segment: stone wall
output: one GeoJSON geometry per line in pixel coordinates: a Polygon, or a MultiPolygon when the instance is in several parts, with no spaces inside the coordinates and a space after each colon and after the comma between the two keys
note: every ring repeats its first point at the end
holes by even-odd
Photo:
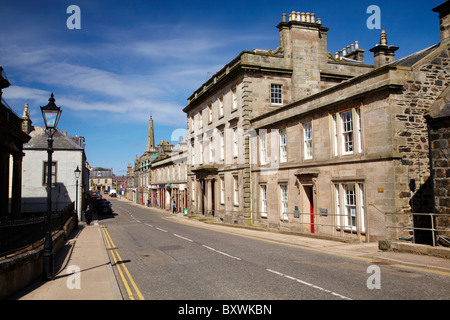
{"type": "Polygon", "coordinates": [[[414,212],[433,212],[431,197],[432,193],[429,166],[429,146],[426,120],[424,116],[426,112],[433,104],[450,82],[449,67],[449,49],[446,45],[441,47],[412,66],[412,71],[407,74],[403,91],[397,95],[392,95],[391,104],[396,107],[398,112],[395,114],[396,126],[395,138],[398,143],[398,151],[403,156],[398,168],[403,174],[397,176],[396,187],[400,199],[399,208],[405,212],[411,212],[409,181],[415,178],[416,186],[412,203],[414,212]]]}
{"type": "Polygon", "coordinates": [[[450,163],[450,153],[449,149],[450,143],[450,120],[448,117],[437,122],[432,125],[430,130],[431,148],[433,164],[435,203],[435,209],[437,213],[450,215],[450,171],[449,167],[450,163]]]}
{"type": "MultiPolygon", "coordinates": [[[[31,249],[10,258],[0,260],[0,299],[4,299],[18,292],[43,275],[43,241],[42,244],[35,249],[31,249]]],[[[53,251],[55,256],[64,246],[66,241],[71,233],[74,229],[77,222],[72,216],[66,223],[61,230],[60,230],[53,235],[53,251]]]]}

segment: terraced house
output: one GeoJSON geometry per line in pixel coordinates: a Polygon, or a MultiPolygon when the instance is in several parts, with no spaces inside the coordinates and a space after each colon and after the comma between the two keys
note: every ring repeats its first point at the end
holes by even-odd
{"type": "Polygon", "coordinates": [[[386,31],[381,33],[380,44],[369,50],[374,54],[374,65],[365,65],[364,60],[365,51],[360,48],[357,42],[334,54],[327,51],[327,30],[315,14],[292,12],[289,16],[283,15],[279,25],[280,45],[276,50],[262,50],[244,51],[190,96],[184,111],[187,115],[190,153],[190,170],[188,174],[190,212],[213,216],[218,221],[240,224],[248,224],[342,237],[356,237],[361,240],[370,241],[388,237],[409,236],[408,231],[385,228],[388,220],[400,221],[405,225],[411,222],[410,212],[431,212],[430,195],[427,128],[424,113],[448,86],[448,14],[449,6],[447,2],[433,10],[440,13],[441,43],[395,61],[396,46],[388,45],[386,31]],[[418,186],[411,192],[412,181],[418,186]],[[404,213],[401,217],[392,214],[404,213]]]}

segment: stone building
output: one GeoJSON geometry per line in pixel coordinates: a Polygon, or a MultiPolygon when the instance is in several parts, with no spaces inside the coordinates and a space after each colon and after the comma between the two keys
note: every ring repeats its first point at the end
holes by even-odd
{"type": "MultiPolygon", "coordinates": [[[[186,183],[187,175],[187,167],[186,163],[187,159],[186,141],[180,141],[179,148],[174,149],[172,144],[170,150],[162,151],[155,160],[151,163],[151,194],[150,205],[172,211],[172,206],[175,202],[176,212],[182,212],[183,208],[187,208],[187,187],[186,183]]],[[[167,143],[161,142],[158,147],[167,146],[167,143]]]]}
{"type": "Polygon", "coordinates": [[[152,117],[150,116],[148,128],[147,145],[146,150],[138,159],[137,155],[134,166],[134,193],[133,199],[135,203],[148,205],[147,204],[150,197],[149,192],[149,188],[151,176],[151,169],[150,171],[151,162],[155,159],[158,154],[158,150],[155,146],[154,130],[154,126],[152,117]]]}
{"type": "Polygon", "coordinates": [[[189,97],[188,104],[183,110],[187,115],[191,170],[188,174],[190,193],[189,212],[214,216],[221,221],[243,224],[250,222],[252,205],[251,188],[251,175],[249,133],[251,129],[251,119],[266,114],[276,113],[282,107],[300,99],[312,95],[341,82],[371,71],[375,67],[364,64],[364,50],[360,49],[358,43],[353,44],[334,56],[327,51],[327,33],[329,29],[322,26],[321,19],[316,19],[315,14],[293,12],[289,16],[289,21],[284,14],[279,25],[280,45],[276,50],[262,50],[244,51],[217,73],[189,97]]]}
{"type": "MultiPolygon", "coordinates": [[[[86,205],[85,198],[89,181],[85,150],[85,139],[81,136],[70,136],[64,131],[57,129],[53,137],[52,176],[52,209],[55,211],[60,211],[73,202],[78,210],[77,214],[80,221],[81,219],[81,214],[86,205]],[[80,177],[77,185],[76,180],[75,171],[78,167],[80,171],[80,177]]],[[[48,136],[45,127],[34,127],[30,118],[28,104],[26,104],[24,110],[22,118],[22,130],[32,138],[23,146],[23,150],[26,156],[23,162],[22,195],[22,211],[27,213],[38,212],[45,212],[47,209],[47,186],[48,136]]]]}
{"type": "Polygon", "coordinates": [[[31,138],[28,133],[22,130],[22,121],[11,109],[2,98],[2,90],[10,86],[10,84],[6,77],[1,66],[0,67],[0,158],[0,220],[13,217],[21,213],[22,183],[22,170],[24,154],[23,151],[23,145],[28,142],[31,138]]]}
{"type": "MultiPolygon", "coordinates": [[[[436,214],[434,222],[437,228],[450,230],[450,171],[449,167],[450,161],[450,96],[450,87],[447,87],[444,91],[431,107],[426,115],[428,126],[430,151],[429,155],[430,161],[430,175],[432,194],[432,212],[436,214]]],[[[450,243],[450,231],[438,233],[436,241],[440,242],[444,242],[448,247],[450,243]]]]}
{"type": "Polygon", "coordinates": [[[134,171],[133,168],[129,162],[127,169],[126,182],[125,191],[124,189],[126,199],[131,200],[129,201],[135,202],[136,192],[134,175],[134,171]]]}
{"type": "Polygon", "coordinates": [[[113,168],[108,169],[100,167],[97,167],[92,169],[89,173],[89,190],[94,192],[98,192],[102,193],[106,191],[110,191],[113,186],[113,168]]]}
{"type": "Polygon", "coordinates": [[[186,153],[185,142],[180,142],[180,148],[174,150],[174,146],[171,142],[162,140],[155,148],[154,127],[152,117],[150,117],[148,130],[147,143],[147,149],[138,159],[137,155],[133,168],[130,163],[127,168],[126,187],[125,194],[126,198],[138,204],[163,208],[167,209],[171,209],[171,204],[175,201],[178,212],[187,206],[185,201],[187,192],[185,174],[186,176],[186,153]]]}
{"type": "Polygon", "coordinates": [[[440,14],[441,43],[395,61],[397,47],[388,45],[386,32],[381,33],[380,44],[369,50],[374,54],[375,66],[364,65],[364,52],[356,43],[333,55],[327,52],[327,30],[313,14],[291,13],[288,20],[284,14],[278,28],[280,32],[280,47],[274,51],[256,50],[242,53],[209,80],[190,97],[184,110],[187,114],[191,169],[188,173],[190,212],[211,215],[218,221],[243,224],[250,223],[268,227],[341,237],[354,237],[367,241],[410,236],[411,212],[430,212],[432,203],[428,151],[427,125],[424,115],[449,84],[448,20],[449,2],[434,9],[440,14]],[[385,227],[392,224],[405,226],[405,230],[385,227]],[[411,192],[412,180],[416,186],[411,192]]]}

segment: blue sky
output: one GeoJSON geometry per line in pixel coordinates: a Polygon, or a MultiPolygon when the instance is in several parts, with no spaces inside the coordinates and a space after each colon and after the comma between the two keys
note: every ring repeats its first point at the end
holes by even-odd
{"type": "Polygon", "coordinates": [[[87,161],[93,166],[112,167],[117,175],[126,174],[126,167],[145,151],[149,116],[154,118],[156,143],[162,140],[170,140],[173,130],[186,127],[186,116],[181,110],[186,106],[188,97],[212,75],[244,50],[261,49],[276,49],[279,45],[279,35],[276,26],[281,20],[282,13],[288,14],[293,11],[314,12],[324,26],[330,28],[328,35],[328,50],[333,53],[356,41],[366,50],[366,63],[373,64],[373,55],[368,50],[379,42],[380,30],[367,28],[366,23],[371,14],[365,13],[370,5],[377,5],[381,10],[381,28],[387,31],[388,44],[400,47],[395,56],[400,58],[440,42],[438,14],[431,11],[444,0],[380,1],[375,0],[335,1],[236,0],[220,1],[165,1],[73,0],[69,1],[55,0],[26,1],[22,0],[2,0],[0,14],[0,62],[12,86],[4,90],[3,98],[20,117],[25,103],[29,104],[33,125],[44,125],[39,107],[47,104],[51,92],[55,94],[56,103],[63,111],[58,127],[72,135],[85,136],[87,161]],[[77,5],[81,11],[81,29],[68,30],[66,22],[71,15],[65,12],[70,5],[77,5]]]}

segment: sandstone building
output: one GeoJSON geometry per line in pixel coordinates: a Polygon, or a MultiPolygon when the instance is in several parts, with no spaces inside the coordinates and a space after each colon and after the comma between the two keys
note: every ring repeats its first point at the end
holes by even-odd
{"type": "Polygon", "coordinates": [[[133,184],[128,186],[134,186],[130,189],[131,193],[130,196],[132,201],[139,204],[147,204],[149,197],[149,187],[151,175],[150,168],[151,162],[155,159],[158,154],[158,150],[155,146],[154,130],[154,126],[152,117],[150,116],[148,128],[147,145],[146,150],[138,159],[137,155],[134,165],[133,184]]]}
{"type": "Polygon", "coordinates": [[[89,190],[102,193],[106,191],[109,192],[113,186],[113,168],[109,169],[98,167],[92,169],[89,173],[89,190]]]}
{"type": "Polygon", "coordinates": [[[395,61],[396,46],[388,45],[386,31],[381,33],[380,44],[369,50],[374,54],[375,65],[365,65],[364,52],[356,42],[334,55],[327,51],[327,30],[313,14],[293,12],[277,26],[280,33],[280,46],[275,50],[244,51],[206,82],[188,98],[188,104],[183,110],[187,115],[189,162],[188,181],[189,191],[188,206],[191,213],[213,216],[215,220],[231,223],[255,225],[342,237],[355,237],[367,241],[390,237],[409,236],[402,230],[385,228],[388,222],[410,224],[410,212],[432,212],[430,177],[427,126],[424,114],[449,84],[448,48],[449,2],[434,9],[440,14],[441,43],[395,61]],[[410,187],[412,181],[416,186],[411,194],[410,187]]]}
{"type": "Polygon", "coordinates": [[[186,176],[186,162],[187,154],[185,141],[181,141],[177,148],[169,141],[161,141],[155,148],[154,127],[152,117],[150,117],[148,129],[147,144],[147,149],[138,159],[137,155],[133,168],[129,163],[127,170],[127,178],[125,195],[128,199],[138,204],[172,210],[172,204],[175,202],[177,212],[181,212],[186,206],[187,197],[186,176]]]}
{"type": "Polygon", "coordinates": [[[32,138],[28,135],[29,131],[23,130],[23,121],[12,110],[7,104],[2,97],[3,89],[7,88],[11,85],[0,65],[0,221],[12,218],[19,215],[22,211],[21,205],[22,195],[22,173],[23,159],[25,155],[23,151],[23,146],[32,138]]]}
{"type": "Polygon", "coordinates": [[[185,141],[181,141],[177,148],[171,148],[169,153],[162,152],[151,164],[151,184],[149,187],[151,191],[152,197],[150,201],[150,205],[172,211],[174,203],[176,212],[182,212],[183,208],[187,208],[187,187],[186,183],[187,175],[187,168],[186,164],[187,156],[186,144],[185,141]]]}

